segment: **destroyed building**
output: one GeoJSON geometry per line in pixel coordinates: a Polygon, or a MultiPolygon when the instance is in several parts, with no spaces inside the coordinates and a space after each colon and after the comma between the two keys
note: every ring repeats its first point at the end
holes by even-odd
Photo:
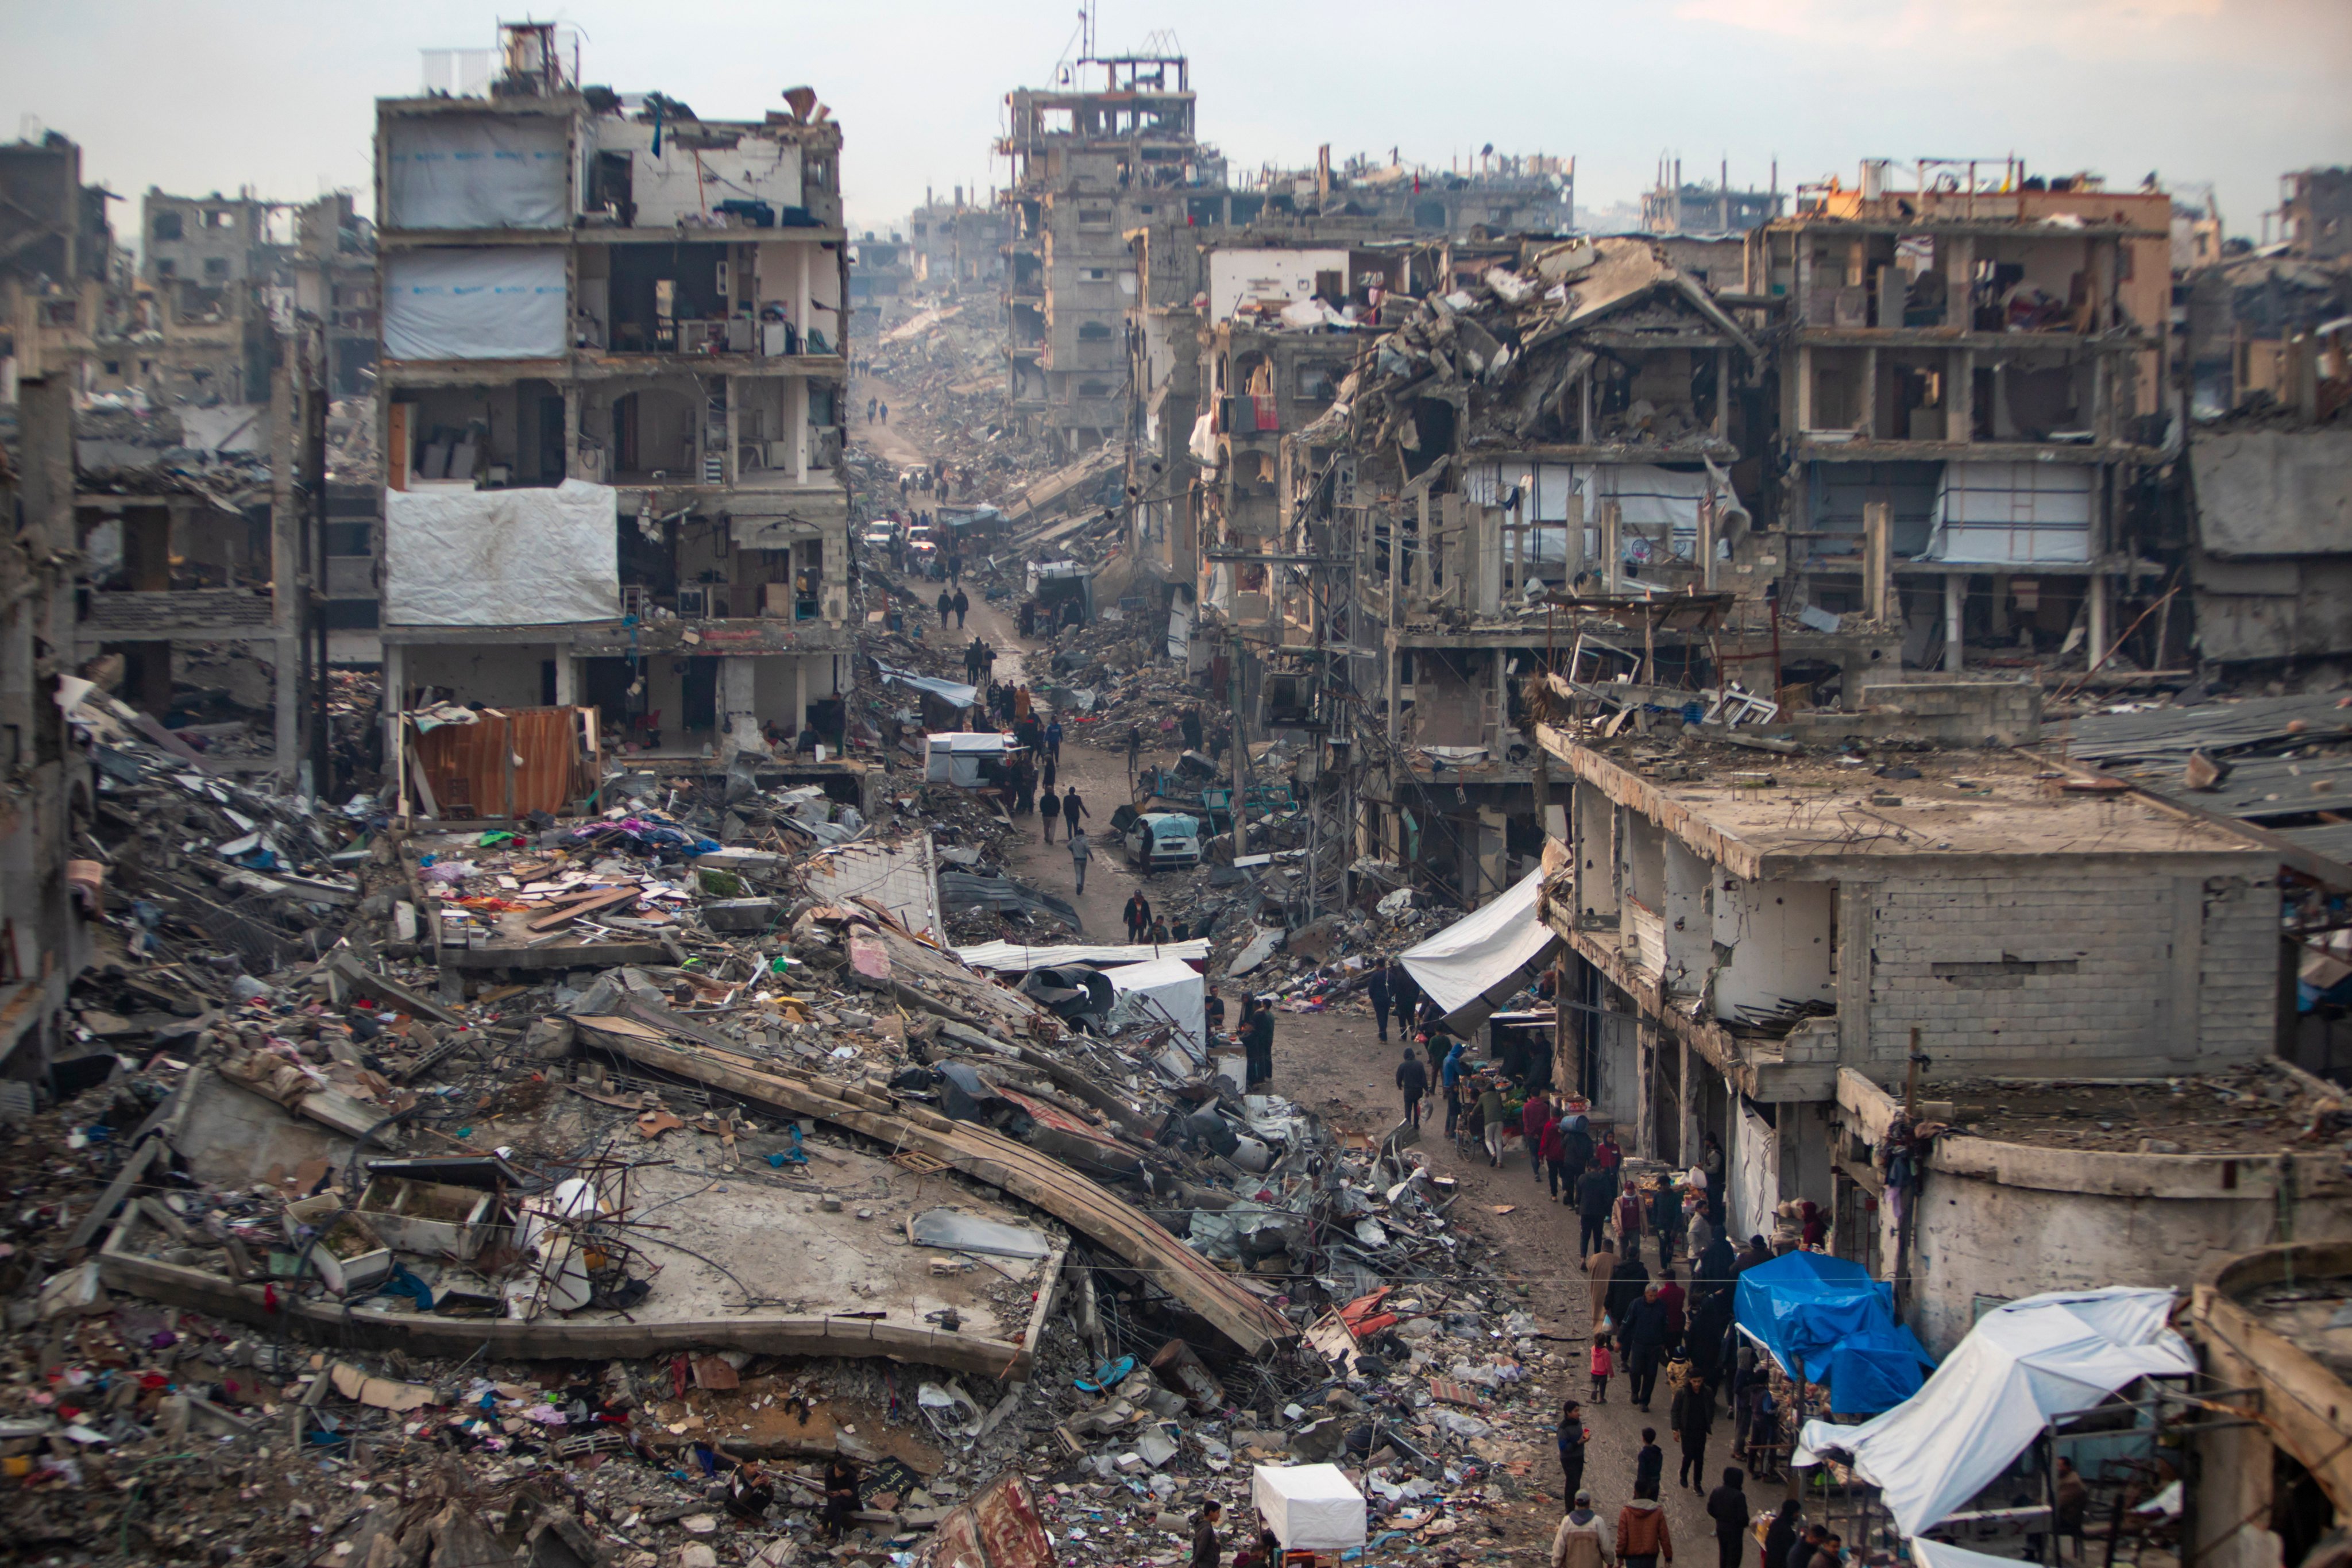
{"type": "Polygon", "coordinates": [[[1123,427],[1124,317],[1138,287],[1124,237],[1139,225],[1167,216],[1183,221],[1226,222],[1223,159],[1197,137],[1188,59],[1178,54],[1093,58],[1090,52],[1067,67],[1054,89],[1018,89],[1007,95],[1008,129],[995,151],[1013,163],[1011,184],[1000,195],[1012,217],[1004,279],[1010,411],[1046,437],[1055,456],[1067,459],[1101,444],[1123,427]]]}
{"type": "Polygon", "coordinates": [[[0,144],[0,403],[14,402],[16,379],[64,372],[83,377],[88,353],[96,336],[113,325],[111,314],[120,308],[117,271],[120,258],[106,205],[116,198],[101,185],[82,183],[81,147],[59,132],[48,130],[33,138],[0,144]]]}
{"type": "Polygon", "coordinates": [[[1566,784],[1543,900],[1547,919],[1571,955],[1556,1072],[1654,1158],[1688,1164],[1709,1137],[1723,1150],[1732,1230],[1768,1233],[1799,1202],[1824,1215],[1834,1250],[1899,1284],[1906,1316],[1931,1347],[1949,1347],[1973,1321],[1972,1302],[2091,1283],[2188,1286],[2207,1260],[2267,1240],[2280,1203],[2301,1204],[2308,1235],[2352,1235],[2340,1156],[2295,1145],[2326,1095],[2325,1084],[2279,1062],[2278,857],[2242,835],[2018,753],[1964,749],[1843,754],[1767,755],[1700,741],[1704,729],[1617,736],[1566,716],[1538,731],[1566,784]]]}
{"type": "Polygon", "coordinates": [[[757,121],[703,121],[675,98],[582,87],[538,28],[507,28],[505,70],[492,96],[389,99],[378,103],[378,237],[384,300],[381,363],[385,539],[382,618],[387,702],[403,707],[428,691],[463,703],[593,710],[614,745],[698,757],[772,728],[840,735],[841,699],[854,679],[844,446],[846,330],[840,126],[805,88],[757,121]]]}
{"type": "Polygon", "coordinates": [[[848,281],[851,323],[859,337],[869,341],[880,338],[884,329],[907,313],[917,279],[915,250],[896,229],[880,236],[870,230],[850,246],[848,281]]]}
{"type": "Polygon", "coordinates": [[[925,203],[909,215],[906,231],[913,253],[916,284],[925,292],[953,297],[968,292],[985,293],[1002,279],[1005,267],[1005,247],[1009,234],[1009,213],[992,199],[982,203],[980,192],[958,184],[945,200],[927,190],[925,203]]]}
{"type": "Polygon", "coordinates": [[[1662,160],[1654,184],[1641,196],[1641,228],[1649,235],[1737,236],[1784,216],[1785,199],[1777,188],[1777,163],[1772,182],[1765,190],[1735,190],[1730,184],[1727,159],[1715,184],[1685,180],[1680,158],[1662,160]]]}
{"type": "Polygon", "coordinates": [[[1961,671],[1967,647],[2053,650],[2073,633],[2095,664],[2111,647],[2118,616],[2154,598],[2161,574],[2136,552],[2137,480],[2163,441],[2163,371],[2169,299],[2169,198],[2158,191],[2110,192],[2096,176],[2030,176],[2015,160],[1919,164],[1908,189],[1885,161],[1864,161],[1858,186],[1800,184],[1794,213],[1748,236],[1748,290],[1778,301],[1778,382],[1790,601],[1835,614],[1856,613],[1900,629],[1906,666],[1961,671]]]}

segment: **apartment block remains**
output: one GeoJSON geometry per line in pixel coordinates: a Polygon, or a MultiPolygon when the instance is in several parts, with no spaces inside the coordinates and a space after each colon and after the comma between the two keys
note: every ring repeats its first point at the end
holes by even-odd
{"type": "MultiPolygon", "coordinates": [[[[591,716],[613,740],[692,759],[814,729],[838,746],[853,670],[847,494],[844,475],[848,259],[841,211],[841,127],[806,89],[755,121],[706,121],[669,96],[582,87],[546,28],[507,28],[503,84],[491,96],[386,99],[378,104],[378,240],[385,309],[379,365],[385,531],[382,624],[387,707],[404,713],[442,700],[591,716]]],[[[501,797],[461,803],[479,813],[520,808],[501,797]]]]}

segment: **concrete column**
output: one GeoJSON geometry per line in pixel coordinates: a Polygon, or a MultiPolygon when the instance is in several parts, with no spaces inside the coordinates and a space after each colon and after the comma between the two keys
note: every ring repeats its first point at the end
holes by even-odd
{"type": "Polygon", "coordinates": [[[1604,591],[1612,595],[1622,592],[1623,566],[1621,532],[1622,514],[1619,503],[1613,498],[1604,498],[1599,503],[1600,540],[1603,563],[1604,591]]]}
{"type": "MultiPolygon", "coordinates": [[[[398,774],[395,760],[403,756],[400,711],[404,705],[405,646],[387,639],[382,645],[382,685],[384,731],[383,752],[388,773],[398,774]]],[[[397,815],[407,816],[405,776],[397,776],[395,807],[397,815]]]]}
{"type": "Polygon", "coordinates": [[[1718,439],[1728,439],[1728,405],[1731,399],[1732,358],[1728,348],[1718,348],[1716,352],[1717,394],[1713,432],[1718,439]]]}
{"type": "Polygon", "coordinates": [[[1945,625],[1943,668],[1947,673],[1959,674],[1964,670],[1964,651],[1963,634],[1967,576],[1961,573],[1947,573],[1943,578],[1945,625]]]}
{"type": "Polygon", "coordinates": [[[730,759],[737,751],[763,749],[754,701],[756,683],[756,658],[749,656],[724,657],[720,662],[718,696],[720,717],[718,751],[721,763],[730,759]]]}
{"type": "Polygon", "coordinates": [[[784,400],[785,417],[789,429],[793,453],[792,479],[796,485],[807,483],[811,454],[811,436],[809,421],[810,391],[807,378],[796,375],[787,379],[787,395],[784,400]]]}
{"type": "Polygon", "coordinates": [[[1947,440],[1958,444],[1967,444],[1973,440],[1973,377],[1975,355],[1972,350],[1962,349],[1952,352],[1949,360],[1949,372],[1946,389],[1947,440]]]}
{"type": "MultiPolygon", "coordinates": [[[[1871,620],[1883,622],[1894,618],[1896,612],[1891,572],[1891,503],[1880,501],[1865,502],[1864,510],[1864,613],[1871,620]]],[[[1848,696],[1859,696],[1849,689],[1848,696]]]]}
{"type": "Polygon", "coordinates": [[[577,662],[568,646],[558,644],[553,650],[555,682],[555,705],[561,707],[577,706],[577,662]]]}
{"type": "Polygon", "coordinates": [[[564,413],[563,450],[564,473],[566,478],[583,478],[580,453],[583,419],[583,394],[577,385],[564,387],[562,395],[564,413]]]}
{"type": "Polygon", "coordinates": [[[2088,666],[2095,666],[2108,647],[2110,582],[2105,575],[2095,573],[2086,583],[2088,642],[2086,655],[2088,666]]]}
{"type": "Polygon", "coordinates": [[[1813,427],[1813,381],[1814,370],[1812,352],[1810,346],[1799,345],[1796,358],[1795,416],[1799,436],[1813,427]]]}
{"type": "MultiPolygon", "coordinates": [[[[813,244],[795,244],[796,262],[793,304],[794,323],[801,335],[803,347],[806,349],[806,335],[812,323],[812,254],[815,247],[813,244]]],[[[846,335],[837,331],[835,337],[846,335]]]]}
{"type": "Polygon", "coordinates": [[[722,470],[725,483],[731,487],[740,483],[740,405],[747,378],[736,375],[727,375],[723,380],[727,394],[727,405],[725,419],[725,451],[722,470]]]}
{"type": "Polygon", "coordinates": [[[809,702],[807,658],[794,659],[793,673],[794,705],[792,715],[791,728],[795,740],[801,729],[806,725],[809,702]]]}

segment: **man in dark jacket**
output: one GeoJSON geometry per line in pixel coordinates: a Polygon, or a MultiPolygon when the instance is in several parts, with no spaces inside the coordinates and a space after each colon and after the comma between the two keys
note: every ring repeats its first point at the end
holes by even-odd
{"type": "Polygon", "coordinates": [[[957,616],[958,629],[962,629],[965,625],[965,617],[970,607],[969,596],[959,587],[953,595],[951,604],[957,616]]]}
{"type": "Polygon", "coordinates": [[[943,587],[936,603],[940,626],[944,628],[954,607],[951,595],[943,587]]]}
{"type": "Polygon", "coordinates": [[[1388,967],[1384,965],[1373,969],[1366,988],[1375,1015],[1379,1041],[1385,1043],[1388,1039],[1388,1030],[1391,996],[1388,967]]]}
{"type": "Polygon", "coordinates": [[[1708,1495],[1706,1506],[1708,1514],[1715,1523],[1718,1550],[1718,1568],[1741,1568],[1745,1541],[1750,1521],[1750,1508],[1743,1489],[1744,1475],[1738,1468],[1726,1468],[1722,1473],[1722,1483],[1708,1495]]]}
{"type": "Polygon", "coordinates": [[[1588,1169],[1579,1180],[1576,1195],[1580,1223],[1580,1260],[1589,1257],[1599,1246],[1605,1234],[1606,1224],[1612,1200],[1612,1184],[1606,1173],[1598,1169],[1588,1169]]]}
{"type": "Polygon", "coordinates": [[[1630,1304],[1621,1323],[1620,1338],[1627,1348],[1632,1397],[1636,1407],[1647,1414],[1670,1332],[1668,1309],[1659,1299],[1657,1286],[1646,1285],[1641,1299],[1630,1304]]]}
{"type": "MultiPolygon", "coordinates": [[[[1624,1348],[1621,1329],[1633,1307],[1639,1302],[1650,1282],[1649,1273],[1634,1248],[1621,1243],[1618,1262],[1612,1274],[1608,1313],[1621,1330],[1619,1343],[1622,1352],[1624,1348]]],[[[1620,1354],[1620,1370],[1626,1370],[1629,1358],[1620,1354]]]]}
{"type": "Polygon", "coordinates": [[[1669,1411],[1670,1426],[1677,1436],[1682,1454],[1677,1483],[1696,1492],[1704,1489],[1704,1460],[1714,1414],[1712,1394],[1695,1378],[1686,1378],[1675,1392],[1669,1411]]]}
{"type": "Polygon", "coordinates": [[[1634,1496],[1655,1499],[1658,1495],[1663,1470],[1663,1451],[1656,1441],[1655,1428],[1644,1427],[1642,1431],[1643,1445],[1636,1455],[1636,1471],[1633,1489],[1634,1496]]]}
{"type": "Polygon", "coordinates": [[[1189,1568],[1219,1568],[1220,1548],[1216,1527],[1222,1516],[1222,1504],[1210,1500],[1194,1517],[1189,1568]]]}
{"type": "Polygon", "coordinates": [[[1247,1076],[1249,1087],[1270,1080],[1272,1074],[1272,1047],[1274,1037],[1273,1005],[1270,999],[1259,1001],[1247,1026],[1247,1076]]]}
{"type": "Polygon", "coordinates": [[[1417,1131],[1421,1125],[1421,1103],[1428,1089],[1429,1081],[1426,1068],[1409,1044],[1395,1074],[1395,1081],[1402,1095],[1405,1122],[1417,1131]]]}
{"type": "Polygon", "coordinates": [[[1581,1487],[1586,1458],[1586,1429],[1579,1402],[1570,1398],[1563,1403],[1556,1432],[1559,1458],[1564,1476],[1563,1499],[1571,1505],[1581,1487]]]}

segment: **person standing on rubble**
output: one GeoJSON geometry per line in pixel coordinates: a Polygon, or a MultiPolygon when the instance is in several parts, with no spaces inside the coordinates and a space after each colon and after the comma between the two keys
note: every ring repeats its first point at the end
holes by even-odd
{"type": "MultiPolygon", "coordinates": [[[[1388,1031],[1391,1005],[1391,994],[1388,965],[1382,964],[1373,969],[1367,985],[1368,994],[1375,1016],[1379,1041],[1385,1044],[1389,1037],[1388,1031]]],[[[1454,1119],[1449,1115],[1449,1125],[1454,1119]]]]}
{"type": "Polygon", "coordinates": [[[1045,737],[1048,756],[1058,765],[1064,733],[1059,719],[1057,715],[1049,721],[1045,732],[1045,737]]]}
{"type": "Polygon", "coordinates": [[[1203,722],[1197,707],[1188,705],[1181,713],[1180,723],[1185,748],[1193,751],[1200,751],[1204,736],[1203,722]]]}
{"type": "Polygon", "coordinates": [[[965,618],[970,607],[970,601],[967,595],[958,586],[953,595],[952,605],[956,614],[959,630],[965,626],[965,618]]]}
{"type": "Polygon", "coordinates": [[[1212,1500],[1207,1501],[1194,1517],[1192,1534],[1192,1552],[1187,1568],[1219,1568],[1220,1545],[1217,1529],[1223,1511],[1221,1502],[1212,1500]]]}
{"type": "Polygon", "coordinates": [[[1273,1076],[1272,1054],[1275,1028],[1273,1002],[1271,997],[1255,998],[1256,1011],[1251,1016],[1248,1026],[1248,1088],[1269,1080],[1273,1076]]]}
{"type": "Polygon", "coordinates": [[[1152,911],[1150,904],[1139,889],[1132,893],[1124,909],[1124,920],[1130,945],[1141,942],[1151,923],[1152,911]]]}
{"type": "Polygon", "coordinates": [[[1407,1045],[1394,1076],[1396,1084],[1402,1095],[1404,1122],[1417,1132],[1422,1125],[1421,1103],[1428,1089],[1429,1080],[1425,1067],[1412,1047],[1407,1045]]]}
{"type": "MultiPolygon", "coordinates": [[[[1088,862],[1092,855],[1091,847],[1083,828],[1074,820],[1069,823],[1068,849],[1074,864],[1076,879],[1075,892],[1083,894],[1088,862]]],[[[1066,813],[1074,792],[1072,796],[1065,796],[1064,805],[1066,813]]]]}
{"type": "Polygon", "coordinates": [[[1053,784],[1050,760],[1047,765],[1046,786],[1038,806],[1043,830],[1043,842],[1050,845],[1055,823],[1061,815],[1062,805],[1060,797],[1055,794],[1053,784]]]}
{"type": "Polygon", "coordinates": [[[953,602],[948,592],[943,587],[936,602],[941,629],[945,628],[950,615],[953,609],[953,602]]]}

